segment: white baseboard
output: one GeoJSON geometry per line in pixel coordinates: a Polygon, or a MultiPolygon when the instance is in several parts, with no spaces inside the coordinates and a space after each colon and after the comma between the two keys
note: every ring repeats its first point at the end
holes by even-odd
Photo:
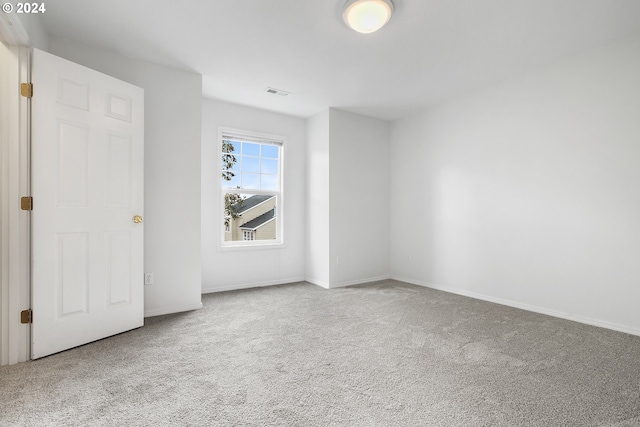
{"type": "Polygon", "coordinates": [[[331,289],[335,288],[339,288],[356,285],[385,280],[392,278],[388,274],[383,276],[374,277],[370,278],[360,279],[334,284],[330,284],[331,289]]]}
{"type": "Polygon", "coordinates": [[[303,278],[294,278],[261,282],[243,284],[239,284],[224,286],[211,286],[203,287],[201,293],[203,294],[221,292],[253,288],[280,285],[299,282],[304,282],[306,278],[302,277],[303,278]]]}
{"type": "Polygon", "coordinates": [[[330,284],[325,282],[324,282],[309,278],[306,278],[305,281],[312,284],[319,286],[326,289],[330,289],[330,284]]]}
{"type": "Polygon", "coordinates": [[[512,301],[451,287],[435,285],[424,281],[398,276],[392,276],[391,279],[399,281],[446,292],[512,307],[568,320],[603,328],[625,333],[633,335],[640,336],[640,329],[597,319],[572,314],[560,311],[512,301]]]}
{"type": "Polygon", "coordinates": [[[168,314],[197,310],[203,307],[201,302],[195,305],[181,306],[174,307],[152,310],[145,310],[144,315],[145,318],[168,314]]]}
{"type": "Polygon", "coordinates": [[[367,283],[390,279],[391,277],[387,275],[383,276],[368,278],[355,280],[346,282],[336,283],[335,284],[331,283],[322,282],[314,279],[308,278],[304,279],[308,282],[317,285],[326,289],[332,289],[367,283]]]}

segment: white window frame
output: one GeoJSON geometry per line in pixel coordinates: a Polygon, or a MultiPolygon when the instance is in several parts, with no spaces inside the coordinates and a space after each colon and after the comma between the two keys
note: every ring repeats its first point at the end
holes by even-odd
{"type": "Polygon", "coordinates": [[[219,181],[220,197],[219,220],[221,233],[218,242],[218,250],[222,251],[233,250],[280,248],[284,247],[284,193],[284,173],[286,137],[227,127],[218,127],[217,159],[217,177],[219,181]],[[225,188],[222,184],[221,178],[222,174],[222,141],[227,139],[279,146],[278,173],[278,190],[274,191],[257,190],[230,188],[225,188]],[[276,195],[276,201],[276,236],[275,240],[251,240],[225,241],[224,195],[228,193],[250,195],[276,195]]]}

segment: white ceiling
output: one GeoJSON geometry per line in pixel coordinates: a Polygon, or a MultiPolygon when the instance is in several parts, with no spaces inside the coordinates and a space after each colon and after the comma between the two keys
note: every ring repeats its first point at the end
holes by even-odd
{"type": "Polygon", "coordinates": [[[377,33],[365,35],[349,30],[341,19],[342,0],[110,0],[106,1],[57,0],[46,3],[47,11],[41,17],[50,35],[117,51],[127,56],[196,72],[203,75],[203,96],[308,118],[327,107],[335,107],[387,120],[399,118],[482,86],[494,83],[600,44],[640,32],[640,0],[394,0],[395,12],[389,24],[377,33]],[[268,86],[292,92],[286,97],[264,93],[268,86]]]}

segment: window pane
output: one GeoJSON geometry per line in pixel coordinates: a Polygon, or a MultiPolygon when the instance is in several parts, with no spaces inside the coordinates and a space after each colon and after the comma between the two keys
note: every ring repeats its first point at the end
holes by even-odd
{"type": "Polygon", "coordinates": [[[223,158],[222,159],[222,170],[224,171],[229,170],[233,171],[237,171],[240,169],[239,156],[229,155],[231,154],[225,154],[223,158]]]}
{"type": "Polygon", "coordinates": [[[222,151],[224,153],[233,153],[240,154],[240,143],[236,141],[227,140],[223,140],[222,151]]]}
{"type": "Polygon", "coordinates": [[[260,156],[260,144],[243,142],[242,145],[242,154],[244,155],[257,156],[255,157],[260,156]]]}
{"type": "Polygon", "coordinates": [[[274,195],[243,195],[230,193],[224,195],[223,229],[224,241],[263,240],[274,240],[277,238],[276,207],[277,197],[274,195]]]}
{"type": "Polygon", "coordinates": [[[240,188],[241,183],[240,182],[240,175],[239,173],[235,173],[233,177],[229,174],[225,174],[223,171],[222,186],[224,188],[240,188]]]}
{"type": "Polygon", "coordinates": [[[262,145],[262,157],[273,158],[278,158],[279,147],[278,146],[270,145],[262,145]]]}
{"type": "Polygon", "coordinates": [[[220,160],[222,168],[221,185],[224,201],[224,208],[220,225],[224,241],[242,243],[243,239],[247,245],[251,245],[253,240],[260,241],[275,241],[282,237],[277,229],[277,205],[281,188],[280,174],[283,166],[281,160],[283,147],[278,144],[272,144],[267,137],[262,144],[262,138],[258,136],[247,137],[246,141],[243,136],[234,137],[225,134],[223,141],[220,160]],[[258,191],[267,193],[258,195],[233,193],[235,188],[249,192],[258,191]]]}
{"type": "Polygon", "coordinates": [[[238,159],[239,161],[238,155],[234,154],[235,150],[234,142],[228,140],[224,140],[222,146],[222,152],[221,161],[222,165],[223,177],[230,175],[225,173],[225,171],[230,170],[238,170],[239,168],[238,159]]]}
{"type": "Polygon", "coordinates": [[[260,159],[257,157],[250,157],[242,156],[242,171],[245,172],[252,172],[256,173],[260,172],[260,159]]]}
{"type": "Polygon", "coordinates": [[[267,159],[262,159],[261,162],[261,168],[260,172],[263,173],[270,174],[274,174],[274,175],[278,173],[278,162],[277,160],[267,159]]]}
{"type": "Polygon", "coordinates": [[[242,188],[245,189],[260,189],[260,174],[246,173],[242,172],[242,188]]]}
{"type": "Polygon", "coordinates": [[[262,174],[261,177],[261,188],[262,190],[273,191],[277,191],[278,189],[278,180],[277,175],[268,175],[262,174]]]}

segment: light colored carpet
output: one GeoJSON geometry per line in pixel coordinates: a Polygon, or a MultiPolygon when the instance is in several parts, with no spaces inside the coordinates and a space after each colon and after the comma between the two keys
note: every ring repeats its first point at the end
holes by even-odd
{"type": "Polygon", "coordinates": [[[388,281],[328,291],[306,283],[204,295],[202,311],[146,319],[146,327],[32,362],[0,368],[0,426],[160,426],[164,425],[233,426],[632,426],[640,426],[640,337],[611,331],[393,281],[388,281]]]}

